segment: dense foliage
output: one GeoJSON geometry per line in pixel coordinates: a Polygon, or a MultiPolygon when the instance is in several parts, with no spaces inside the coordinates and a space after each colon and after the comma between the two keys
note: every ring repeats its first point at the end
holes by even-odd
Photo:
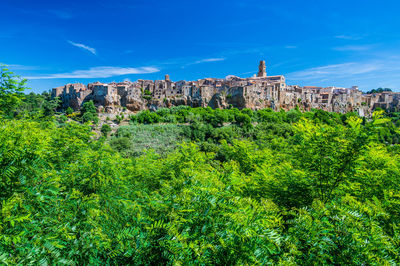
{"type": "MultiPolygon", "coordinates": [[[[110,137],[110,128],[104,127],[102,138],[95,137],[91,125],[36,116],[0,120],[0,263],[8,264],[131,265],[246,264],[362,264],[395,264],[400,262],[400,147],[397,143],[399,130],[393,120],[396,115],[385,115],[383,111],[376,112],[371,119],[362,119],[354,114],[339,115],[316,110],[303,113],[297,110],[286,112],[239,110],[215,110],[204,108],[175,107],[154,112],[142,112],[132,117],[133,125],[122,126],[110,137]]],[[[85,113],[91,113],[91,104],[85,113]]]]}
{"type": "Polygon", "coordinates": [[[379,93],[386,92],[390,92],[393,90],[389,88],[379,88],[377,89],[373,89],[367,92],[367,94],[379,93]]]}

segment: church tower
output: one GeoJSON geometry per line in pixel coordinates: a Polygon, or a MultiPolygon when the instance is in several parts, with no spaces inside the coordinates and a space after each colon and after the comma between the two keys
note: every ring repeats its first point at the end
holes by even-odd
{"type": "Polygon", "coordinates": [[[262,60],[261,62],[260,60],[259,68],[258,72],[257,77],[266,77],[267,75],[266,69],[266,65],[264,60],[262,60]]]}

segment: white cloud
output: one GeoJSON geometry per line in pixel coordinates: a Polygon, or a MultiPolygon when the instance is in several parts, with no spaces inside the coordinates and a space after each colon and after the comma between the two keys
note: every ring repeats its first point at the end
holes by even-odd
{"type": "Polygon", "coordinates": [[[67,20],[73,18],[73,15],[71,13],[64,10],[47,10],[47,12],[56,16],[61,19],[67,20]]]}
{"type": "Polygon", "coordinates": [[[297,47],[298,46],[288,45],[284,47],[287,49],[296,49],[297,47]]]}
{"type": "Polygon", "coordinates": [[[180,67],[182,68],[182,69],[188,66],[199,64],[213,62],[223,61],[227,59],[226,58],[220,57],[218,58],[208,58],[199,60],[189,63],[187,63],[180,67]]]}
{"type": "Polygon", "coordinates": [[[400,89],[400,78],[398,74],[400,70],[400,56],[386,56],[384,57],[355,62],[348,62],[339,64],[329,65],[311,68],[306,69],[290,73],[286,75],[288,84],[310,85],[323,86],[337,86],[348,87],[354,85],[358,85],[363,90],[367,90],[380,87],[387,87],[396,90],[400,89]]]}
{"type": "Polygon", "coordinates": [[[25,77],[28,79],[57,79],[78,78],[106,78],[114,76],[126,75],[131,74],[145,74],[159,72],[159,69],[154,67],[146,67],[130,68],[116,67],[104,66],[102,67],[94,67],[87,70],[77,70],[72,72],[66,73],[60,73],[38,76],[25,77]]]}
{"type": "Polygon", "coordinates": [[[223,61],[226,59],[224,58],[207,58],[209,59],[204,59],[196,61],[193,63],[190,64],[197,64],[211,62],[223,61]]]}
{"type": "Polygon", "coordinates": [[[290,73],[286,76],[291,79],[302,80],[320,79],[347,77],[362,74],[364,74],[378,70],[380,68],[379,64],[370,62],[364,63],[349,62],[347,63],[329,65],[307,69],[290,73]]]}
{"type": "Polygon", "coordinates": [[[333,50],[340,51],[352,51],[350,52],[365,51],[370,50],[376,46],[374,45],[344,45],[346,46],[333,47],[333,50]]]}
{"type": "Polygon", "coordinates": [[[96,50],[93,48],[83,44],[77,43],[71,41],[67,41],[72,45],[88,51],[95,55],[96,55],[96,50]]]}
{"type": "Polygon", "coordinates": [[[358,40],[362,39],[362,37],[357,35],[339,35],[337,36],[333,36],[338,39],[351,40],[358,40]]]}
{"type": "Polygon", "coordinates": [[[29,66],[14,64],[9,64],[1,63],[0,61],[0,65],[4,65],[9,69],[12,71],[15,70],[35,70],[39,69],[38,67],[34,66],[29,66]]]}

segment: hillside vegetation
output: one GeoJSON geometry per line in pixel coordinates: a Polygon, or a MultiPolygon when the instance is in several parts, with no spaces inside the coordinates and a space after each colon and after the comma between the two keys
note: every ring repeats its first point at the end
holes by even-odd
{"type": "Polygon", "coordinates": [[[50,99],[47,95],[21,94],[24,84],[17,81],[9,71],[2,69],[0,92],[0,264],[64,265],[251,265],[280,264],[394,265],[400,262],[400,177],[399,114],[376,111],[371,119],[361,118],[352,113],[343,115],[316,110],[307,113],[299,110],[275,112],[271,110],[214,110],[207,108],[176,107],[155,112],[144,111],[130,117],[131,125],[119,127],[115,133],[105,128],[101,137],[95,134],[97,118],[89,102],[81,113],[56,114],[57,99],[50,99]]]}

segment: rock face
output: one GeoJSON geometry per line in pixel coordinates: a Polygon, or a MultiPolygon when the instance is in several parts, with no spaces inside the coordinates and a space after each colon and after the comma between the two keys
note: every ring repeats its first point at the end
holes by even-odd
{"type": "Polygon", "coordinates": [[[400,93],[386,92],[375,94],[364,94],[355,87],[349,88],[304,86],[306,87],[286,85],[285,76],[266,76],[265,62],[261,60],[257,77],[245,78],[230,76],[224,79],[208,78],[195,81],[184,81],[172,82],[167,74],[164,80],[139,80],[135,82],[126,81],[118,83],[113,82],[106,84],[98,82],[91,83],[86,86],[79,83],[62,86],[52,90],[52,97],[60,97],[64,110],[69,106],[76,110],[80,108],[85,101],[93,100],[97,107],[109,113],[118,112],[124,107],[131,111],[150,110],[155,110],[162,107],[168,107],[182,105],[197,107],[227,108],[234,107],[241,109],[246,108],[254,109],[271,108],[275,110],[283,109],[288,110],[297,107],[303,110],[309,110],[313,108],[342,113],[354,111],[363,116],[369,116],[374,109],[378,107],[386,109],[400,109],[400,93]]]}

